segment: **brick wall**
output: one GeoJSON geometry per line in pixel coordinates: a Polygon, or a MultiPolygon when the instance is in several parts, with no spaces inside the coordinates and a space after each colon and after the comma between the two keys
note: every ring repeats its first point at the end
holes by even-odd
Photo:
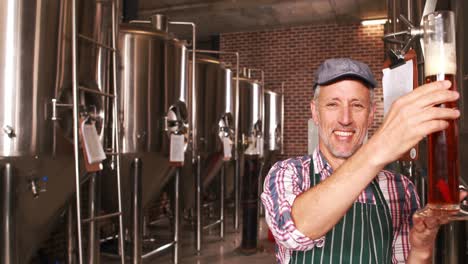
{"type": "MultiPolygon", "coordinates": [[[[384,26],[362,26],[358,24],[339,25],[335,24],[301,26],[254,32],[225,33],[220,36],[220,49],[224,51],[240,51],[240,61],[241,67],[258,68],[265,69],[265,88],[280,92],[281,82],[285,83],[285,116],[284,139],[286,156],[301,155],[307,153],[307,120],[311,117],[309,105],[312,93],[313,74],[320,63],[327,58],[338,57],[348,57],[366,62],[372,70],[381,87],[382,74],[381,70],[384,56],[384,45],[381,39],[384,33],[384,26]]],[[[371,135],[382,121],[383,106],[382,101],[382,88],[376,89],[377,110],[376,119],[371,129],[371,135]]],[[[225,58],[235,65],[235,61],[225,58]]]]}

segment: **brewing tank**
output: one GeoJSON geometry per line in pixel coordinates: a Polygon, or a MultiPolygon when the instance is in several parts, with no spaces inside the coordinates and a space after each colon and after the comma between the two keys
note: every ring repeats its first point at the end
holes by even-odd
{"type": "Polygon", "coordinates": [[[60,48],[59,41],[67,4],[61,0],[38,1],[6,0],[0,2],[0,125],[2,129],[0,134],[0,168],[2,172],[2,179],[11,178],[8,186],[2,184],[1,240],[1,263],[28,263],[42,241],[49,235],[61,213],[61,209],[74,191],[73,157],[72,146],[64,137],[52,119],[52,99],[58,98],[60,78],[60,48]]]}
{"type": "Polygon", "coordinates": [[[60,6],[60,0],[29,3],[29,1],[5,0],[0,3],[0,98],[1,102],[0,123],[2,130],[0,134],[0,157],[40,156],[52,154],[53,138],[53,122],[48,118],[50,113],[50,100],[55,97],[55,75],[57,64],[57,42],[60,6]]]}
{"type": "Polygon", "coordinates": [[[264,138],[263,131],[264,94],[262,85],[259,81],[246,77],[239,77],[239,112],[238,123],[239,153],[243,153],[249,155],[263,155],[263,139],[264,138]]]}
{"type": "Polygon", "coordinates": [[[119,48],[121,52],[120,93],[120,113],[119,118],[122,137],[122,153],[127,154],[134,153],[157,152],[167,154],[167,147],[168,135],[164,130],[165,117],[169,118],[168,122],[169,130],[179,130],[183,133],[187,133],[187,105],[188,91],[186,87],[187,52],[185,43],[172,37],[166,32],[155,29],[148,23],[133,23],[120,25],[119,42],[119,48]]]}
{"type": "MultiPolygon", "coordinates": [[[[235,122],[234,118],[235,110],[235,85],[232,80],[232,69],[216,58],[200,54],[196,54],[196,73],[195,84],[196,90],[193,95],[195,98],[196,110],[193,114],[195,118],[194,129],[196,132],[193,146],[195,155],[200,156],[200,163],[201,179],[203,188],[206,188],[219,173],[222,167],[224,161],[230,160],[233,156],[233,148],[235,136],[235,122]]],[[[182,184],[183,194],[182,192],[183,206],[186,209],[194,206],[195,184],[193,175],[196,171],[196,167],[186,161],[183,172],[185,181],[182,184]]],[[[189,84],[192,84],[192,77],[191,72],[192,63],[189,63],[189,84]]]]}
{"type": "Polygon", "coordinates": [[[265,142],[266,150],[271,151],[277,151],[281,149],[281,145],[282,131],[281,127],[282,113],[282,95],[272,91],[266,90],[264,94],[265,110],[265,142]]]}
{"type": "MultiPolygon", "coordinates": [[[[183,135],[186,143],[188,139],[188,100],[189,96],[187,86],[187,50],[186,43],[177,39],[167,32],[156,27],[151,23],[141,21],[132,23],[121,24],[119,30],[118,47],[120,54],[118,85],[119,93],[119,111],[118,118],[121,140],[121,168],[124,215],[127,219],[130,206],[132,163],[135,158],[139,158],[142,165],[142,205],[146,206],[152,199],[159,196],[161,190],[174,174],[175,168],[169,163],[169,156],[170,134],[183,135]]],[[[117,204],[116,196],[112,195],[117,182],[108,176],[103,182],[103,208],[108,211],[115,211],[117,204]]]]}
{"type": "MultiPolygon", "coordinates": [[[[196,90],[195,94],[196,98],[195,127],[197,131],[196,136],[195,152],[204,157],[215,153],[222,154],[223,148],[222,139],[234,140],[234,105],[235,101],[234,94],[234,86],[232,80],[232,70],[219,60],[210,57],[197,54],[196,65],[196,90]]],[[[193,65],[190,62],[189,69],[193,65]]]]}

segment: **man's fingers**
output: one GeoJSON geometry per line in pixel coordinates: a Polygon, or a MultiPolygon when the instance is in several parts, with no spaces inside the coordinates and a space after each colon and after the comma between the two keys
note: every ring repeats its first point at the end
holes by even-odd
{"type": "Polygon", "coordinates": [[[461,190],[459,196],[459,198],[461,202],[467,197],[468,193],[467,191],[463,190],[461,190]]]}
{"type": "Polygon", "coordinates": [[[441,104],[447,102],[451,102],[455,101],[459,99],[460,95],[457,91],[447,90],[437,90],[430,93],[425,94],[419,97],[415,103],[415,105],[416,105],[420,107],[432,107],[432,106],[441,104]]]}
{"type": "Polygon", "coordinates": [[[415,231],[420,233],[425,231],[426,229],[426,227],[422,218],[416,215],[414,215],[413,220],[413,227],[415,231]]]}
{"type": "Polygon", "coordinates": [[[439,90],[448,90],[451,86],[451,82],[449,81],[436,81],[438,82],[434,82],[423,85],[419,87],[412,92],[408,94],[407,99],[410,101],[417,100],[421,97],[439,90]]]}

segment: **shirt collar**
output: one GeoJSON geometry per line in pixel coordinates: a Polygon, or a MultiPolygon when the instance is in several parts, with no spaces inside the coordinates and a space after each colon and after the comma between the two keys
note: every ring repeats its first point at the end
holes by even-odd
{"type": "Polygon", "coordinates": [[[325,174],[331,175],[333,171],[332,167],[331,167],[326,159],[321,152],[319,148],[319,146],[317,146],[313,153],[312,158],[313,158],[314,168],[315,173],[319,172],[322,175],[324,175],[324,172],[328,172],[325,174]]]}

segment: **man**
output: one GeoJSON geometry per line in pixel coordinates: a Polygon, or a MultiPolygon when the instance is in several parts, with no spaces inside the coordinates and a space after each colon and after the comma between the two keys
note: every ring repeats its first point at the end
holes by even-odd
{"type": "Polygon", "coordinates": [[[456,101],[459,97],[459,93],[449,90],[450,82],[446,81],[427,84],[400,98],[394,103],[382,125],[364,145],[367,132],[373,121],[375,110],[373,99],[373,89],[377,84],[368,66],[363,63],[349,59],[328,59],[319,67],[314,86],[314,97],[311,103],[312,117],[319,130],[319,145],[312,155],[290,159],[276,163],[266,177],[262,201],[266,209],[266,220],[277,242],[276,256],[279,263],[430,263],[436,234],[442,220],[412,216],[419,207],[419,199],[412,183],[404,176],[383,170],[385,165],[396,160],[428,134],[444,129],[449,125],[446,120],[459,118],[459,110],[435,107],[443,102],[456,101]]]}

